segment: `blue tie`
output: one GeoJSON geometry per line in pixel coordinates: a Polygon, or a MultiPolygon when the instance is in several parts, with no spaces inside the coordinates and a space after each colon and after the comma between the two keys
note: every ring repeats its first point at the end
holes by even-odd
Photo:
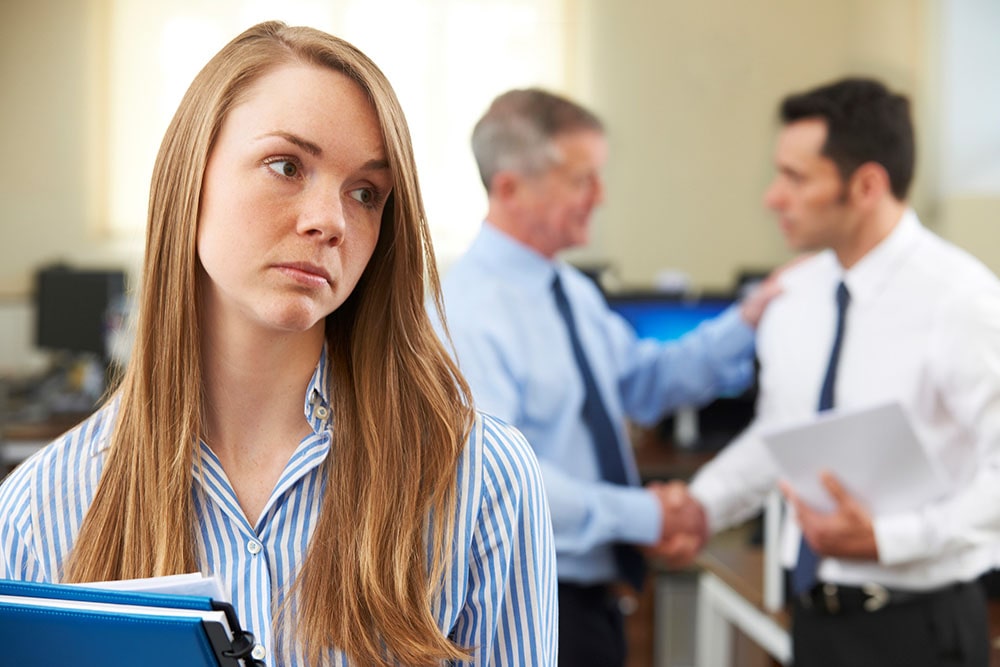
{"type": "MultiPolygon", "coordinates": [[[[850,300],[850,294],[842,281],[836,290],[837,314],[836,331],[820,395],[818,410],[822,412],[833,407],[838,365],[845,326],[846,310],[850,300]]],[[[818,582],[817,575],[819,557],[802,537],[797,562],[792,574],[792,586],[794,594],[801,594],[810,590],[818,582]]]]}
{"type": "MultiPolygon", "coordinates": [[[[557,274],[552,285],[556,306],[567,328],[576,362],[584,385],[585,395],[581,416],[593,438],[602,479],[615,484],[629,485],[617,433],[600,393],[579,337],[572,311],[557,274]]],[[[615,557],[621,576],[637,590],[641,591],[645,575],[645,562],[640,552],[633,546],[617,542],[614,546],[615,557]]]]}

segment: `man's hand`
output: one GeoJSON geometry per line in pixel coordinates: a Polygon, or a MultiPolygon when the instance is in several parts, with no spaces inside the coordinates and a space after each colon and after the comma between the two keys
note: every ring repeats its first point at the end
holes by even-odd
{"type": "Polygon", "coordinates": [[[823,472],[820,480],[835,502],[835,510],[829,513],[818,512],[804,503],[787,483],[781,482],[781,491],[795,508],[804,537],[815,552],[822,556],[871,560],[878,561],[878,551],[871,516],[861,503],[847,492],[838,480],[830,472],[823,472]]]}
{"type": "Polygon", "coordinates": [[[750,291],[742,300],[740,304],[740,311],[741,317],[748,326],[756,329],[766,308],[772,300],[782,292],[780,281],[781,274],[790,268],[812,256],[812,254],[804,254],[796,257],[771,272],[768,277],[750,291]]]}
{"type": "Polygon", "coordinates": [[[663,514],[663,523],[660,540],[657,544],[647,549],[647,555],[664,562],[668,567],[679,568],[687,566],[697,557],[708,538],[707,521],[702,506],[688,491],[686,484],[674,481],[666,484],[654,483],[647,487],[660,500],[663,514]]]}

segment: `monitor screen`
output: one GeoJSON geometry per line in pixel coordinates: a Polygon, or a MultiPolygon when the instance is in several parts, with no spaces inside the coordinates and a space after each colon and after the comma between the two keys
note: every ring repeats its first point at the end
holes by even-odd
{"type": "Polygon", "coordinates": [[[720,314],[735,302],[732,298],[720,295],[694,298],[651,292],[644,293],[612,294],[607,295],[609,306],[631,324],[640,338],[651,338],[663,341],[675,340],[696,328],[699,324],[720,314]]]}
{"type": "Polygon", "coordinates": [[[113,270],[79,270],[61,266],[43,268],[36,273],[35,295],[36,317],[35,343],[40,348],[78,353],[89,352],[104,357],[106,353],[106,340],[109,310],[119,304],[124,294],[125,272],[113,270]]]}

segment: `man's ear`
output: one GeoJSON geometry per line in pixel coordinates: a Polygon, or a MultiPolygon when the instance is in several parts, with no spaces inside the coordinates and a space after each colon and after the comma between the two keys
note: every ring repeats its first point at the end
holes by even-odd
{"type": "Polygon", "coordinates": [[[891,195],[891,186],[887,171],[882,165],[875,162],[866,162],[859,166],[852,175],[849,186],[850,196],[853,201],[865,208],[871,208],[883,200],[886,195],[891,195]]]}
{"type": "Polygon", "coordinates": [[[502,201],[509,201],[516,197],[521,186],[521,178],[514,171],[503,170],[496,173],[493,177],[490,190],[490,195],[502,201]]]}

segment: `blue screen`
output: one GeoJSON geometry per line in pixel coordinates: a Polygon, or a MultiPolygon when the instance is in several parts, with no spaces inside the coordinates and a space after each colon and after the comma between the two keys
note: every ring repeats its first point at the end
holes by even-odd
{"type": "Polygon", "coordinates": [[[699,324],[720,314],[734,302],[723,298],[699,299],[687,299],[651,296],[646,298],[638,297],[617,298],[612,295],[607,298],[611,308],[631,324],[640,338],[651,338],[663,341],[675,340],[696,328],[699,324]]]}

